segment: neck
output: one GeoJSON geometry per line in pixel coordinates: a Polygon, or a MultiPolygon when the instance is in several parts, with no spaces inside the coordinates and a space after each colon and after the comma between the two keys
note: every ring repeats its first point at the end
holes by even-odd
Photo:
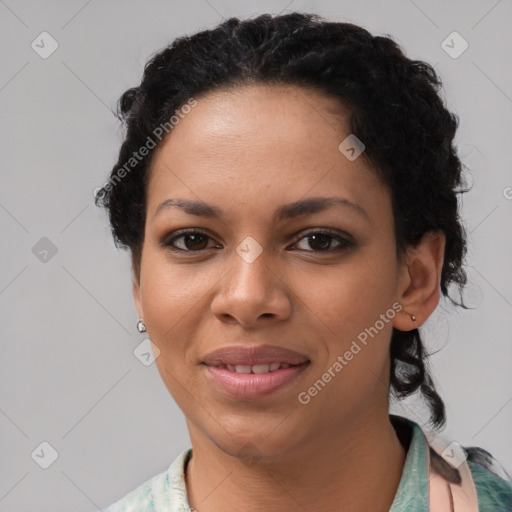
{"type": "Polygon", "coordinates": [[[327,512],[350,510],[381,512],[389,511],[401,478],[406,452],[399,440],[387,413],[378,416],[365,417],[341,428],[337,426],[332,432],[325,432],[300,445],[293,453],[278,459],[260,458],[252,464],[232,456],[219,448],[194,427],[189,425],[193,449],[193,454],[186,470],[186,486],[190,506],[198,512],[218,512],[226,510],[226,504],[232,510],[243,510],[247,512],[274,512],[285,510],[320,510],[327,512]]]}

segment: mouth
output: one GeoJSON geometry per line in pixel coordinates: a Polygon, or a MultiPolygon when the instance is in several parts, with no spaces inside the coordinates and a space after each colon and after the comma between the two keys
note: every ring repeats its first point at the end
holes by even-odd
{"type": "Polygon", "coordinates": [[[229,345],[207,354],[201,364],[206,371],[205,375],[212,387],[223,395],[231,398],[248,400],[261,398],[275,392],[289,388],[311,363],[310,359],[306,355],[285,347],[265,344],[256,346],[246,343],[236,345],[229,345]]]}
{"type": "Polygon", "coordinates": [[[300,364],[294,364],[274,362],[268,364],[242,365],[220,364],[213,366],[202,364],[206,371],[206,377],[216,390],[225,396],[239,400],[256,400],[290,388],[310,365],[312,361],[308,360],[300,364]]]}

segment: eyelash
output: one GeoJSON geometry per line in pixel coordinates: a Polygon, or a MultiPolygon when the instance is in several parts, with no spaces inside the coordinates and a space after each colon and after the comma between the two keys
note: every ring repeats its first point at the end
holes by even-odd
{"type": "MultiPolygon", "coordinates": [[[[329,229],[319,229],[321,230],[307,232],[292,245],[294,245],[306,238],[307,238],[313,235],[327,235],[337,240],[340,244],[338,247],[324,250],[308,250],[305,252],[311,252],[319,254],[339,252],[355,246],[355,243],[339,235],[339,233],[329,229]]],[[[178,230],[171,239],[162,242],[162,246],[169,249],[174,252],[189,253],[194,253],[196,254],[204,251],[208,249],[190,250],[180,249],[173,246],[172,243],[188,234],[198,234],[212,239],[206,232],[195,229],[185,229],[183,230],[178,230]]]]}

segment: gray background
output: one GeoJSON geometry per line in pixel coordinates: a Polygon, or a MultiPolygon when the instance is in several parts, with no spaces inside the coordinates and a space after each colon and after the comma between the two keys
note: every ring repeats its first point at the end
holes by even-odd
{"type": "MultiPolygon", "coordinates": [[[[165,388],[154,364],[145,367],[132,353],[144,337],[135,330],[137,316],[132,300],[128,254],[114,249],[104,213],[93,205],[93,190],[103,183],[116,159],[122,131],[111,111],[123,90],[139,83],[145,59],[177,36],[213,26],[232,14],[244,17],[264,12],[312,11],[334,20],[356,22],[376,34],[391,34],[405,49],[410,57],[430,61],[443,78],[448,106],[461,117],[457,142],[461,156],[472,173],[473,190],[464,196],[462,213],[470,233],[468,301],[477,309],[468,312],[441,304],[424,328],[430,350],[443,349],[431,358],[432,372],[448,410],[448,428],[441,434],[464,445],[478,445],[492,452],[512,472],[512,343],[512,273],[510,269],[512,238],[512,191],[511,152],[512,74],[510,65],[512,0],[456,1],[397,0],[389,1],[260,1],[192,0],[185,2],[100,0],[46,1],[0,0],[0,89],[2,158],[0,200],[1,257],[0,294],[2,353],[0,360],[0,511],[90,511],[103,508],[164,469],[189,442],[184,418],[165,388]],[[42,31],[48,31],[60,46],[51,56],[43,60],[30,46],[42,31]],[[470,44],[458,59],[449,56],[440,44],[455,30],[470,44]],[[37,462],[50,455],[39,446],[45,440],[59,453],[56,461],[45,470],[37,462]],[[58,252],[45,254],[43,236],[51,240],[58,252]]],[[[425,414],[413,399],[392,410],[422,422],[425,414]]]]}

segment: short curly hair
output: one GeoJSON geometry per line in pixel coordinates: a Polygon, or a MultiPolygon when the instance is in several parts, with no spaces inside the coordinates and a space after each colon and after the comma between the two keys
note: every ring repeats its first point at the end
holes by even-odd
{"type": "MultiPolygon", "coordinates": [[[[398,257],[402,256],[407,246],[416,246],[427,232],[440,230],[446,238],[440,290],[453,304],[466,308],[463,300],[456,302],[448,294],[449,284],[456,284],[461,296],[467,277],[462,264],[466,253],[466,232],[459,218],[457,194],[465,192],[462,165],[456,153],[454,138],[459,122],[459,117],[447,110],[439,93],[442,83],[432,66],[422,61],[409,59],[391,36],[375,36],[356,24],[328,21],[316,14],[295,12],[283,15],[262,14],[252,19],[229,18],[214,28],[176,39],[167,47],[154,54],[146,64],[140,85],[129,89],[119,99],[117,115],[127,130],[108,183],[100,188],[95,199],[96,205],[107,209],[116,246],[130,249],[134,267],[138,275],[143,242],[146,207],[146,193],[153,147],[127,171],[126,164],[154,136],[155,128],[168,122],[170,117],[192,99],[217,90],[253,84],[293,85],[315,90],[341,100],[349,109],[348,127],[366,146],[362,157],[391,190],[398,257]]],[[[390,349],[390,391],[400,399],[420,390],[430,409],[430,422],[437,430],[446,423],[445,407],[428,372],[428,358],[418,329],[404,332],[393,328],[390,349]]],[[[160,147],[164,137],[152,146],[160,147]]]]}

